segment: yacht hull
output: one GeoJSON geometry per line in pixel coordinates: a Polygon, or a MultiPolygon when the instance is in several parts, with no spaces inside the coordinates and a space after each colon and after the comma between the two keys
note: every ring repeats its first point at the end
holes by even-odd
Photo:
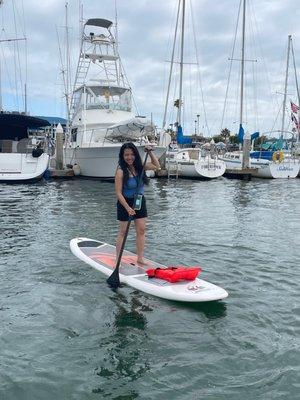
{"type": "MultiPolygon", "coordinates": [[[[253,177],[269,179],[279,179],[296,178],[299,172],[300,165],[298,160],[290,159],[286,159],[281,162],[268,161],[263,159],[250,159],[250,168],[257,169],[252,175],[253,177]]],[[[226,169],[231,171],[236,169],[239,170],[242,168],[242,163],[241,159],[237,160],[233,160],[224,158],[223,159],[226,163],[226,169]]]]}
{"type": "Polygon", "coordinates": [[[178,169],[178,177],[188,178],[195,179],[212,179],[217,178],[223,175],[225,171],[225,164],[221,161],[212,162],[200,161],[196,162],[192,161],[181,161],[177,163],[173,161],[169,163],[169,167],[174,170],[178,169]],[[174,166],[170,165],[172,162],[174,166]]]}
{"type": "MultiPolygon", "coordinates": [[[[65,149],[65,164],[76,165],[80,176],[87,177],[105,179],[114,179],[119,157],[119,152],[123,143],[118,143],[114,144],[91,147],[76,147],[78,148],[70,147],[65,149]]],[[[158,159],[165,153],[166,149],[165,147],[155,146],[154,148],[156,156],[158,159]]],[[[135,144],[143,160],[145,154],[144,145],[135,144]]]]}
{"type": "Polygon", "coordinates": [[[16,153],[0,153],[0,182],[26,182],[40,180],[47,169],[49,164],[49,155],[45,153],[42,154],[38,157],[34,157],[30,154],[16,153]]]}
{"type": "Polygon", "coordinates": [[[201,150],[193,148],[188,148],[173,152],[169,152],[166,165],[169,174],[175,175],[179,177],[195,179],[212,179],[217,178],[221,176],[225,173],[226,166],[225,162],[216,157],[214,158],[209,155],[211,154],[201,156],[201,150]]]}

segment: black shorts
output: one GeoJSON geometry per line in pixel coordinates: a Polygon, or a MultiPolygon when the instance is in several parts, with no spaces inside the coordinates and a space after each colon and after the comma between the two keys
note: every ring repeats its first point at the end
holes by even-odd
{"type": "MultiPolygon", "coordinates": [[[[119,201],[117,203],[117,219],[120,221],[128,221],[129,219],[129,214],[119,201]]],[[[146,201],[145,196],[143,196],[142,201],[141,209],[134,211],[137,213],[133,216],[133,220],[134,219],[146,218],[148,216],[147,214],[146,201]]],[[[128,204],[131,208],[133,207],[134,199],[135,198],[126,198],[125,196],[125,199],[128,204]]]]}

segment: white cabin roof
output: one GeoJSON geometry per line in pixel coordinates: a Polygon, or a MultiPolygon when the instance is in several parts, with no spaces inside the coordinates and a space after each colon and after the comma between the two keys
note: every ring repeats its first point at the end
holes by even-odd
{"type": "Polygon", "coordinates": [[[88,84],[84,85],[81,85],[81,86],[77,88],[75,92],[80,92],[84,90],[84,86],[86,88],[90,88],[95,95],[104,95],[108,90],[110,93],[110,95],[122,95],[122,94],[127,91],[131,91],[129,87],[124,87],[120,86],[111,84],[88,84]]]}

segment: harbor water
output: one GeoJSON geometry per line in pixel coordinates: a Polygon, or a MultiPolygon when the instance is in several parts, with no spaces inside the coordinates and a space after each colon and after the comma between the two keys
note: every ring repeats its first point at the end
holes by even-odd
{"type": "MultiPolygon", "coordinates": [[[[146,191],[148,218],[146,257],[168,265],[201,265],[203,278],[224,288],[230,293],[225,301],[190,305],[162,300],[125,286],[113,293],[102,275],[73,256],[69,249],[69,240],[81,235],[114,244],[117,231],[114,185],[108,182],[78,179],[67,181],[43,181],[32,185],[0,185],[0,226],[1,238],[0,283],[1,300],[0,305],[0,400],[92,400],[96,399],[135,400],[193,399],[232,400],[297,400],[300,392],[300,315],[299,292],[300,180],[261,180],[243,181],[222,178],[212,181],[201,181],[153,179],[146,191]]],[[[133,226],[125,248],[135,252],[133,226]]]]}

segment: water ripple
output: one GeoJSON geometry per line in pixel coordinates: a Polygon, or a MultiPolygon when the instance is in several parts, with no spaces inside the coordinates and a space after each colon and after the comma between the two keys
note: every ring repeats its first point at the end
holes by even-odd
{"type": "MultiPolygon", "coordinates": [[[[82,235],[114,243],[117,231],[114,186],[110,183],[85,180],[42,182],[32,185],[0,185],[0,224],[1,246],[0,273],[1,296],[0,305],[1,324],[0,328],[1,364],[0,398],[7,400],[24,399],[146,399],[208,399],[253,400],[298,399],[300,375],[299,327],[300,317],[299,292],[299,245],[300,229],[299,180],[252,181],[248,182],[222,179],[211,182],[165,180],[152,180],[146,191],[149,215],[146,253],[148,257],[166,264],[201,265],[202,277],[227,289],[230,295],[227,301],[189,305],[157,299],[124,286],[116,294],[107,287],[104,277],[75,258],[69,251],[69,239],[82,235]]],[[[135,237],[131,230],[125,248],[135,250],[135,237]]]]}

